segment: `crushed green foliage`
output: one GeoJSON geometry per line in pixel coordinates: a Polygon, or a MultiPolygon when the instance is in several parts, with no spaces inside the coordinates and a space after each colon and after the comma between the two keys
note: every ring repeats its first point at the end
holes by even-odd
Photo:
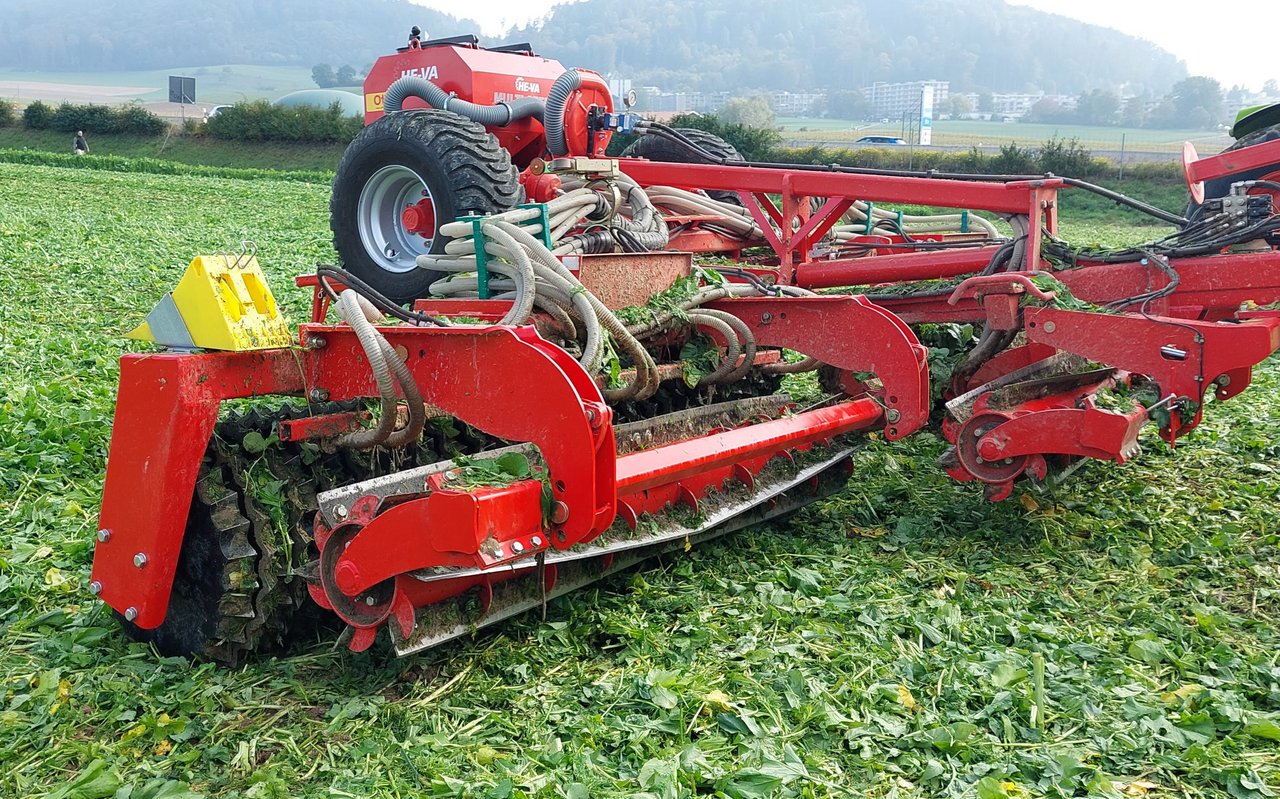
{"type": "MultiPolygon", "coordinates": [[[[1065,284],[1046,272],[1038,272],[1030,275],[1029,280],[1041,291],[1055,293],[1055,298],[1047,304],[1053,307],[1064,310],[1100,313],[1113,313],[1099,306],[1076,298],[1065,284]]],[[[1045,302],[1036,298],[1029,294],[1024,294],[1019,303],[1024,306],[1046,304],[1045,302]]]]}
{"type": "Polygon", "coordinates": [[[955,372],[965,360],[977,339],[973,324],[937,323],[916,325],[914,329],[921,343],[928,347],[927,360],[930,376],[930,388],[933,401],[936,407],[950,386],[955,372]]]}
{"type": "Polygon", "coordinates": [[[494,458],[488,458],[481,456],[458,456],[454,458],[455,468],[448,473],[446,483],[449,487],[465,491],[483,487],[505,487],[521,480],[530,479],[534,473],[528,457],[521,452],[509,452],[494,458]]]}
{"type": "Polygon", "coordinates": [[[710,336],[696,331],[682,346],[679,355],[682,366],[682,379],[689,388],[695,388],[702,379],[716,370],[724,360],[724,356],[719,347],[710,336]]]}
{"type": "Polygon", "coordinates": [[[680,321],[687,318],[682,305],[695,295],[704,286],[697,276],[684,276],[677,279],[670,288],[650,297],[644,305],[623,307],[615,311],[615,315],[628,327],[651,324],[668,316],[673,316],[680,321]]]}
{"type": "Polygon", "coordinates": [[[273,285],[295,318],[305,317],[309,297],[288,288],[291,277],[329,259],[326,186],[0,166],[0,489],[0,797],[58,797],[604,797],[1214,796],[1264,799],[1280,789],[1280,366],[1264,364],[1246,396],[1208,408],[1205,425],[1171,452],[1152,446],[1125,468],[1091,463],[1058,488],[989,505],[974,486],[951,483],[932,463],[946,445],[934,434],[868,444],[846,491],[783,522],[743,531],[549,603],[546,618],[527,613],[468,640],[399,661],[384,640],[359,656],[334,645],[332,632],[234,670],[157,656],[146,646],[128,643],[87,588],[123,332],[172,286],[190,255],[254,239],[273,285]],[[65,188],[74,182],[80,200],[68,206],[65,188]]]}
{"type": "Polygon", "coordinates": [[[840,293],[863,294],[881,296],[897,296],[921,294],[935,294],[950,293],[971,275],[964,275],[956,278],[935,279],[877,285],[860,286],[844,289],[833,290],[833,293],[840,293]]]}

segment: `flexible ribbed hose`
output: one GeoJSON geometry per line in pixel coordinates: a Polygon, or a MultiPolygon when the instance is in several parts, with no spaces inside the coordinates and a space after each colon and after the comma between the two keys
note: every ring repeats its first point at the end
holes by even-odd
{"type": "Polygon", "coordinates": [[[355,430],[340,437],[335,442],[336,446],[360,449],[367,449],[380,445],[392,434],[397,416],[397,401],[392,374],[382,347],[386,342],[366,317],[356,292],[346,289],[339,295],[336,307],[339,314],[355,333],[368,360],[378,388],[381,401],[381,415],[375,428],[355,430]]]}
{"type": "Polygon", "coordinates": [[[582,75],[575,69],[569,69],[554,82],[548,95],[542,120],[544,125],[547,148],[552,156],[559,157],[569,154],[564,129],[564,113],[568,98],[582,85],[582,75]]]}
{"type": "Polygon", "coordinates": [[[407,97],[416,97],[425,101],[434,108],[451,111],[488,127],[502,127],[521,119],[531,117],[542,120],[544,112],[543,102],[537,98],[519,98],[509,102],[503,102],[493,105],[481,105],[459,99],[422,77],[411,75],[402,77],[393,83],[384,94],[383,108],[386,113],[400,112],[407,97]]]}
{"type": "Polygon", "coordinates": [[[702,387],[723,382],[736,369],[742,349],[738,336],[733,329],[721,318],[700,310],[689,312],[687,318],[691,325],[714,331],[724,339],[726,344],[726,351],[720,363],[713,371],[702,376],[697,383],[697,387],[702,387]]]}
{"type": "Polygon", "coordinates": [[[382,354],[400,386],[400,390],[404,392],[404,400],[409,409],[409,421],[405,426],[392,432],[382,444],[395,449],[414,443],[422,433],[422,429],[427,426],[427,410],[422,401],[422,393],[418,388],[418,381],[413,379],[413,374],[395,349],[384,337],[382,341],[382,354]]]}

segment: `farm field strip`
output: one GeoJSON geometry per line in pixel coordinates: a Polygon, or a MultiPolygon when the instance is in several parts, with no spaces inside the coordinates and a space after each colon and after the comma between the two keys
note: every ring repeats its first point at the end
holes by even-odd
{"type": "MultiPolygon", "coordinates": [[[[934,145],[971,145],[998,146],[1012,141],[1020,145],[1039,145],[1051,138],[1078,139],[1085,148],[1111,151],[1120,149],[1122,136],[1127,150],[1180,151],[1184,141],[1192,141],[1202,153],[1212,153],[1224,148],[1232,142],[1224,131],[1182,130],[1165,130],[1040,123],[1010,123],[960,120],[940,120],[934,124],[933,141],[934,145]]],[[[872,124],[814,118],[782,118],[777,121],[784,138],[851,143],[866,135],[903,135],[900,120],[872,124]]]]}
{"type": "MultiPolygon", "coordinates": [[[[932,464],[943,443],[932,434],[868,443],[848,489],[782,523],[751,529],[550,603],[545,621],[531,614],[419,657],[394,660],[385,642],[358,656],[333,643],[334,632],[233,670],[156,655],[125,640],[86,588],[109,433],[120,339],[177,280],[190,256],[254,241],[278,298],[296,321],[310,305],[291,277],[333,257],[327,223],[328,186],[294,182],[137,174],[0,163],[0,610],[0,797],[179,799],[200,796],[760,797],[913,796],[1271,796],[1280,786],[1280,367],[1268,362],[1245,395],[1207,410],[1205,425],[1171,453],[1151,434],[1129,467],[1089,464],[1068,483],[990,506],[975,487],[954,484],[932,464]]],[[[1065,235],[1113,244],[1153,236],[1151,228],[1066,225],[1065,235]]]]}

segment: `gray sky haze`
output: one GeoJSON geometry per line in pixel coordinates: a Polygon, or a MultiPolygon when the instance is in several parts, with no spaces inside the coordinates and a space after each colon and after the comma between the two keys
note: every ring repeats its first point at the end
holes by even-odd
{"type": "MultiPolygon", "coordinates": [[[[1238,84],[1257,91],[1267,79],[1280,80],[1280,63],[1268,38],[1280,25],[1280,0],[1235,0],[1220,7],[1181,0],[1009,0],[1017,4],[1116,29],[1148,40],[1184,59],[1191,74],[1215,77],[1226,89],[1238,84]]],[[[545,17],[554,6],[566,3],[553,0],[474,0],[461,6],[456,0],[412,0],[421,5],[478,19],[485,35],[499,35],[509,28],[545,17]]]]}

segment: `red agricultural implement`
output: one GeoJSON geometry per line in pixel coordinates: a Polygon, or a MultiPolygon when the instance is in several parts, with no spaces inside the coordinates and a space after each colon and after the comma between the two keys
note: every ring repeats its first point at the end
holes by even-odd
{"type": "Polygon", "coordinates": [[[955,364],[936,415],[951,446],[941,466],[1002,500],[1019,480],[1041,481],[1088,458],[1122,463],[1137,453],[1141,428],[1152,424],[1170,444],[1200,423],[1207,394],[1224,401],[1248,387],[1252,368],[1280,346],[1280,220],[1273,206],[1280,142],[1267,141],[1187,165],[1194,186],[1227,184],[1224,193],[1196,194],[1191,220],[1065,177],[926,174],[743,162],[728,144],[702,132],[671,129],[615,110],[606,84],[592,72],[565,69],[521,46],[486,51],[469,38],[412,44],[378,61],[366,82],[367,128],[347,149],[333,183],[332,228],[343,268],[323,267],[297,281],[313,293],[312,318],[294,334],[283,323],[252,256],[200,258],[139,333],[169,349],[124,357],[91,585],[133,636],[171,651],[230,659],[281,636],[281,619],[310,603],[345,622],[353,650],[367,648],[384,627],[399,653],[413,652],[531,608],[648,557],[785,514],[844,485],[859,438],[875,430],[894,441],[926,426],[935,410],[924,338],[949,324],[980,330],[955,364]],[[1150,245],[1119,250],[1077,249],[1058,238],[1059,191],[1095,191],[1163,219],[1172,232],[1150,245]],[[640,134],[619,159],[604,154],[617,133],[640,134]]]}

